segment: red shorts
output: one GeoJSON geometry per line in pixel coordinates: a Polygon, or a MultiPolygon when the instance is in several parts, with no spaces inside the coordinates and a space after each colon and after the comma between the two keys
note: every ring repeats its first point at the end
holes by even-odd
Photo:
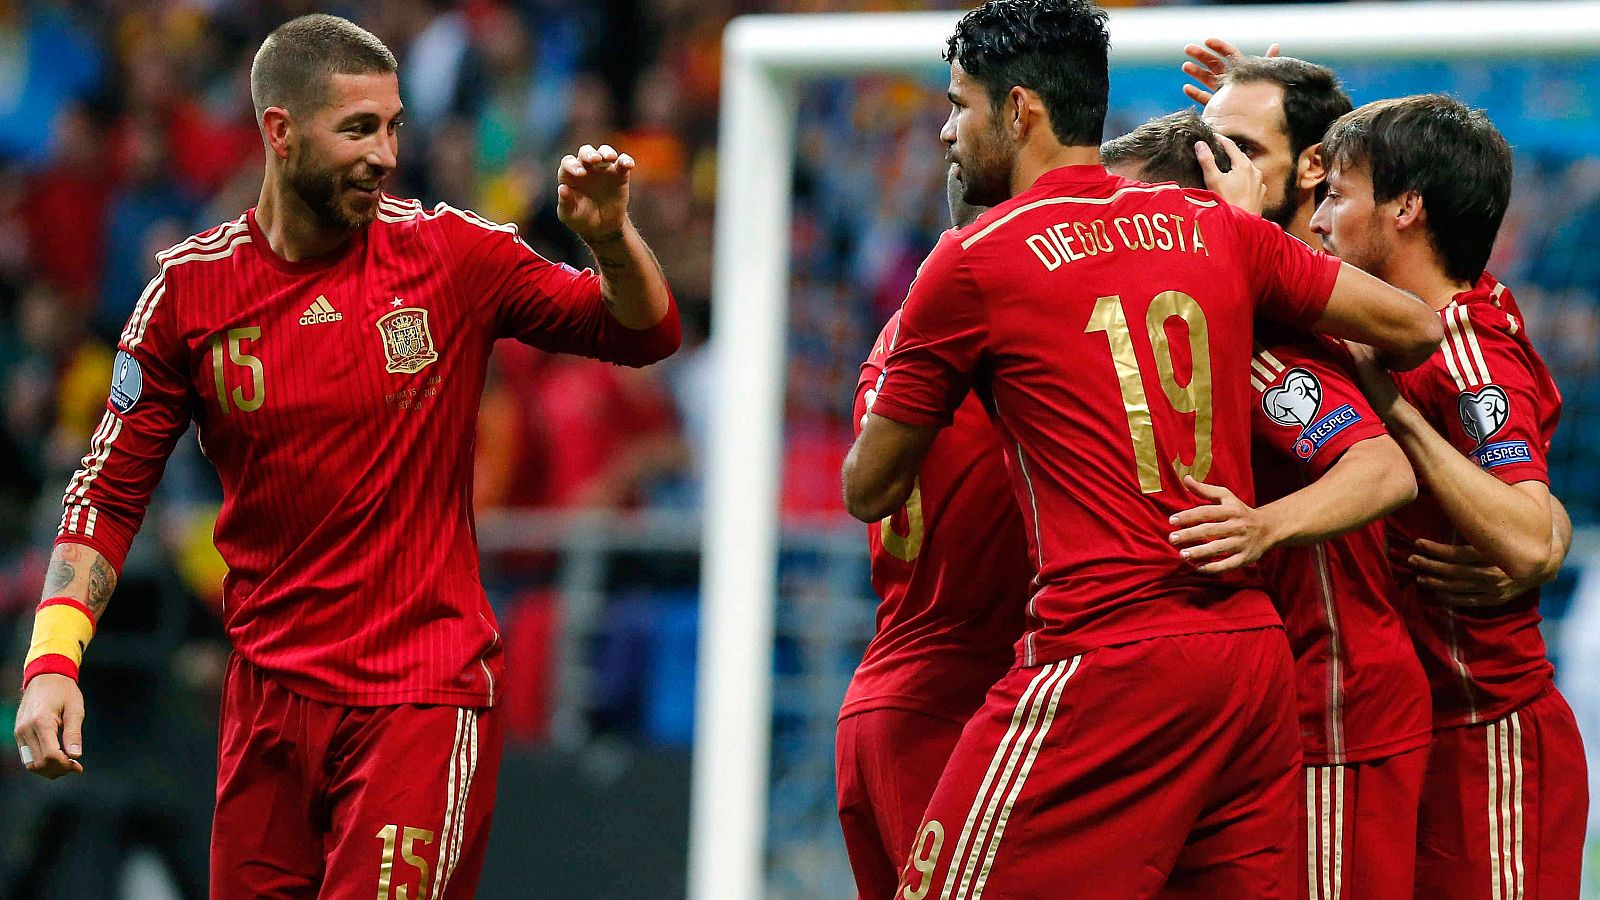
{"type": "Polygon", "coordinates": [[[1297,863],[1294,832],[1301,766],[1293,662],[1282,630],[1270,629],[1159,638],[1093,650],[1043,667],[1013,669],[996,685],[964,731],[934,794],[901,880],[901,900],[1136,900],[1140,898],[1242,898],[1287,900],[1293,896],[1297,863]]]}
{"type": "Polygon", "coordinates": [[[1305,863],[1299,870],[1301,900],[1412,900],[1418,808],[1429,750],[1425,747],[1387,758],[1346,765],[1305,767],[1300,835],[1305,863]]]}
{"type": "Polygon", "coordinates": [[[1435,731],[1420,809],[1415,897],[1421,900],[1572,900],[1578,897],[1588,802],[1586,760],[1574,716],[1561,694],[1552,687],[1532,703],[1495,722],[1435,731]]]}
{"type": "Polygon", "coordinates": [[[912,840],[940,776],[962,732],[962,724],[928,714],[896,709],[876,709],[847,716],[838,723],[836,742],[836,776],[839,817],[860,900],[891,900],[895,892],[899,871],[909,857],[912,840]]]}
{"type": "Polygon", "coordinates": [[[486,846],[501,750],[500,720],[493,710],[414,705],[351,707],[323,704],[291,693],[236,654],[230,659],[223,693],[217,798],[211,845],[211,900],[313,900],[387,900],[445,900],[474,896],[486,846]]]}

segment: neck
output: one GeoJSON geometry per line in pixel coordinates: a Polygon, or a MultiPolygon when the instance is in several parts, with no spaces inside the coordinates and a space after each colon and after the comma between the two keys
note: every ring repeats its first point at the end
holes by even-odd
{"type": "Polygon", "coordinates": [[[266,237],[271,250],[283,260],[296,262],[321,256],[340,248],[352,235],[343,229],[329,229],[319,222],[317,216],[287,184],[281,174],[269,166],[256,208],[256,223],[266,237]]]}
{"type": "Polygon", "coordinates": [[[1310,222],[1316,208],[1315,199],[1299,204],[1294,217],[1284,230],[1291,235],[1301,240],[1314,249],[1321,250],[1323,246],[1321,237],[1311,229],[1310,222]]]}
{"type": "Polygon", "coordinates": [[[1031,188],[1035,181],[1045,173],[1064,166],[1077,165],[1098,165],[1100,161],[1098,146],[1063,146],[1052,141],[1049,147],[1024,146],[1020,149],[1011,179],[1011,195],[1015,196],[1031,188]]]}
{"type": "Polygon", "coordinates": [[[1431,246],[1420,246],[1415,242],[1407,242],[1385,262],[1382,278],[1393,286],[1414,293],[1436,311],[1448,306],[1457,294],[1471,289],[1472,284],[1454,279],[1449,276],[1431,246]]]}

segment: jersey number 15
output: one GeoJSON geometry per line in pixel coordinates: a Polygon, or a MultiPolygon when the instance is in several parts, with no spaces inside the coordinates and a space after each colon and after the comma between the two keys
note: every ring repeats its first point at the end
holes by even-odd
{"type": "MultiPolygon", "coordinates": [[[[1194,415],[1194,458],[1186,464],[1175,454],[1170,465],[1179,479],[1188,474],[1203,482],[1212,463],[1212,382],[1207,325],[1203,310],[1191,296],[1174,289],[1157,294],[1150,303],[1145,322],[1161,386],[1174,412],[1194,415]],[[1181,318],[1187,326],[1192,371],[1187,385],[1178,383],[1165,324],[1173,317],[1181,318]]],[[[1139,484],[1142,494],[1156,493],[1163,490],[1151,410],[1122,299],[1117,294],[1098,298],[1084,333],[1104,332],[1107,336],[1133,446],[1139,484]]]]}

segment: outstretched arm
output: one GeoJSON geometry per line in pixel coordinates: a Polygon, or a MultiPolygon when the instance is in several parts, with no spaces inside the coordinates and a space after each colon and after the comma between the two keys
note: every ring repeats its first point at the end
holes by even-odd
{"type": "Polygon", "coordinates": [[[83,771],[82,750],[83,699],[76,680],[76,670],[94,626],[105,609],[118,580],[114,567],[98,552],[83,544],[64,542],[56,545],[48,566],[41,605],[36,614],[23,691],[13,734],[26,767],[49,779],[83,771]],[[90,619],[82,623],[84,610],[90,619]]]}

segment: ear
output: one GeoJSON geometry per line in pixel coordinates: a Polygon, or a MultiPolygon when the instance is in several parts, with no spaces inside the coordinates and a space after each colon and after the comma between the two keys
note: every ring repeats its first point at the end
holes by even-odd
{"type": "Polygon", "coordinates": [[[1014,138],[1020,138],[1032,124],[1033,110],[1031,109],[1033,98],[1028,90],[1019,86],[1013,86],[1006,98],[1003,124],[1010,131],[1014,138]]]}
{"type": "Polygon", "coordinates": [[[1422,195],[1413,189],[1403,193],[1387,204],[1387,211],[1393,218],[1396,231],[1404,231],[1412,227],[1426,225],[1426,211],[1422,195]]]}
{"type": "Polygon", "coordinates": [[[1296,180],[1298,188],[1302,190],[1311,190],[1320,186],[1327,179],[1327,171],[1320,153],[1321,143],[1319,142],[1302,151],[1297,162],[1296,180]]]}
{"type": "Polygon", "coordinates": [[[281,107],[269,107],[262,114],[262,128],[267,145],[278,158],[284,160],[288,159],[295,129],[295,123],[289,112],[281,107]]]}

